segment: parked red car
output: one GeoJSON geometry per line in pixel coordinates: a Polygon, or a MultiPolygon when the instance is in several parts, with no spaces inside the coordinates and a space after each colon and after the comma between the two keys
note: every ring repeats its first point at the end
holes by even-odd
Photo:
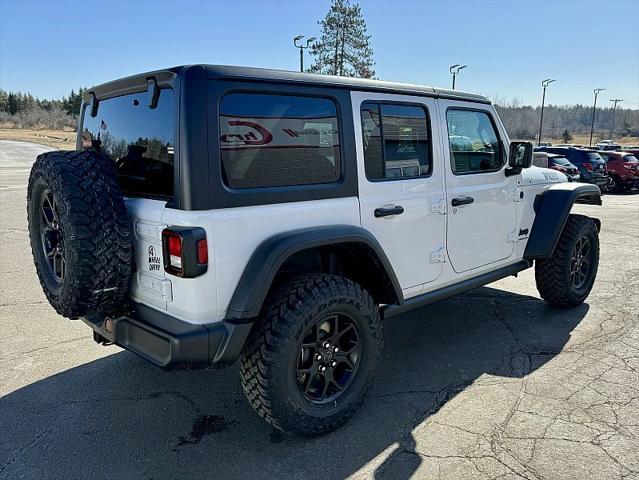
{"type": "Polygon", "coordinates": [[[619,193],[634,187],[639,187],[639,161],[636,156],[629,152],[623,151],[600,151],[599,153],[606,163],[606,170],[611,179],[610,183],[607,186],[607,190],[619,193]]]}

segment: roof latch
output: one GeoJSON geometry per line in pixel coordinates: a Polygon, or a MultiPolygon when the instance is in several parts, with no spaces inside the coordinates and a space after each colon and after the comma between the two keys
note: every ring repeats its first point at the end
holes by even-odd
{"type": "Polygon", "coordinates": [[[156,78],[147,78],[147,90],[148,104],[149,108],[154,109],[156,108],[159,100],[160,90],[155,79],[156,78]]]}

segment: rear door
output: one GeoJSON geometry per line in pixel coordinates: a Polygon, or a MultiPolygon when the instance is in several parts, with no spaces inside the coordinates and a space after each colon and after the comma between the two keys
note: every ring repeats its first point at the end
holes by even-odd
{"type": "Polygon", "coordinates": [[[434,129],[430,118],[437,118],[435,99],[409,96],[353,92],[352,98],[358,161],[358,179],[360,210],[362,226],[371,232],[381,244],[393,267],[403,290],[414,289],[418,291],[420,286],[438,278],[441,273],[444,259],[445,208],[442,165],[440,161],[441,145],[438,133],[434,129]]]}
{"type": "Polygon", "coordinates": [[[506,176],[506,157],[505,146],[509,144],[505,134],[499,127],[492,108],[488,105],[447,100],[441,100],[440,105],[441,124],[447,128],[448,144],[445,149],[448,202],[447,251],[454,270],[458,273],[467,272],[508,258],[512,255],[517,235],[515,228],[517,224],[516,202],[520,200],[521,191],[517,187],[518,175],[506,176]]]}

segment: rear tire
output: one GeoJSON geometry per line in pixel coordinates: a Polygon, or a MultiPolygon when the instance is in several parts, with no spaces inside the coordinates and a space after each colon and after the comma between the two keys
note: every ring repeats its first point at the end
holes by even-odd
{"type": "Polygon", "coordinates": [[[261,315],[242,352],[240,368],[243,388],[249,401],[258,414],[274,427],[286,433],[304,436],[320,435],[343,425],[360,406],[372,384],[379,355],[383,346],[383,333],[378,308],[370,294],[359,285],[345,278],[322,274],[308,274],[293,279],[285,284],[269,297],[261,315]]]}
{"type": "Polygon", "coordinates": [[[619,194],[620,193],[624,193],[625,189],[623,183],[622,183],[620,178],[615,176],[611,176],[611,180],[609,184],[608,185],[608,191],[619,194]]]}
{"type": "Polygon", "coordinates": [[[585,216],[571,214],[562,232],[552,257],[545,259],[537,260],[535,266],[535,276],[537,288],[542,298],[551,304],[558,307],[573,307],[581,304],[588,296],[594,283],[598,269],[599,255],[599,245],[598,228],[593,220],[585,216]]]}
{"type": "Polygon", "coordinates": [[[32,168],[28,188],[27,209],[30,241],[36,270],[43,290],[49,302],[60,315],[73,319],[96,313],[110,314],[123,306],[127,295],[131,271],[132,248],[127,214],[123,196],[118,185],[114,166],[109,158],[93,150],[79,151],[56,151],[39,155],[32,168]]]}

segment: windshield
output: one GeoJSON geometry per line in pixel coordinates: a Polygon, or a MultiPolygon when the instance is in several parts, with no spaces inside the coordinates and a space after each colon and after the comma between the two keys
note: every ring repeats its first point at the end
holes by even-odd
{"type": "Polygon", "coordinates": [[[161,89],[157,107],[151,109],[148,104],[148,97],[146,92],[137,93],[101,100],[98,105],[97,116],[91,117],[89,107],[83,111],[82,146],[95,148],[110,157],[116,166],[119,183],[126,196],[173,197],[174,161],[174,97],[172,89],[161,89]]]}
{"type": "Polygon", "coordinates": [[[557,165],[569,167],[573,165],[564,157],[555,157],[550,159],[551,161],[552,162],[557,165]]]}

